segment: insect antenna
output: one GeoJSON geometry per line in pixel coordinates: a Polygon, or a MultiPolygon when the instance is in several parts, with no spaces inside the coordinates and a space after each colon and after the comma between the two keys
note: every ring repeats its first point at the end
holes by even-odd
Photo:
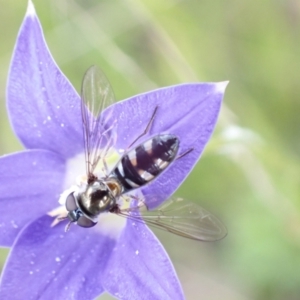
{"type": "Polygon", "coordinates": [[[67,225],[65,227],[65,232],[68,232],[72,223],[70,220],[67,225]]]}

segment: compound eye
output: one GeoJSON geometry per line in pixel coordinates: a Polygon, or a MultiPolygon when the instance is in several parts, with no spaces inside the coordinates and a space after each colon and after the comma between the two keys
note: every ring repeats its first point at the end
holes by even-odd
{"type": "Polygon", "coordinates": [[[66,203],[65,203],[67,211],[73,211],[77,209],[78,208],[76,202],[75,198],[73,193],[72,193],[69,195],[68,196],[66,200],[66,203]]]}
{"type": "Polygon", "coordinates": [[[84,216],[81,216],[77,221],[77,225],[82,226],[80,227],[84,227],[86,228],[95,226],[97,223],[98,222],[94,222],[88,218],[84,216]]]}

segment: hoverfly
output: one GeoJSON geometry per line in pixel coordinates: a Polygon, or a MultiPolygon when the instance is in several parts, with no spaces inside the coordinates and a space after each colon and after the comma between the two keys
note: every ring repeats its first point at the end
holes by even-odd
{"type": "Polygon", "coordinates": [[[103,73],[95,65],[88,69],[83,78],[81,94],[81,106],[86,166],[86,182],[80,185],[65,196],[66,216],[60,219],[69,219],[66,231],[72,223],[86,228],[96,226],[99,215],[103,213],[112,213],[168,231],[187,238],[205,241],[213,241],[223,238],[227,233],[226,228],[217,218],[199,206],[181,199],[170,200],[159,209],[152,211],[147,211],[147,204],[155,201],[155,196],[150,196],[145,199],[127,194],[132,191],[151,183],[158,176],[175,160],[189,154],[193,149],[189,150],[182,154],[178,154],[180,139],[172,134],[158,134],[142,142],[137,146],[132,146],[146,134],[153,124],[158,107],[154,110],[147,126],[141,134],[129,146],[115,166],[110,171],[107,165],[106,158],[111,149],[115,146],[117,121],[112,118],[109,108],[115,101],[111,86],[103,73]],[[119,200],[125,197],[132,199],[130,208],[122,208],[119,204],[119,200]],[[105,175],[99,176],[96,171],[101,161],[105,175]],[[140,212],[141,208],[146,208],[146,213],[142,217],[140,212]]]}

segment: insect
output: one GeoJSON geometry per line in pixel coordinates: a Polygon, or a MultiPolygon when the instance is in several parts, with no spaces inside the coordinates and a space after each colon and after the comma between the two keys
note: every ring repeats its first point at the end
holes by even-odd
{"type": "Polygon", "coordinates": [[[110,105],[115,101],[111,86],[103,73],[95,65],[88,69],[83,78],[81,94],[81,107],[85,147],[86,173],[87,181],[66,195],[65,203],[67,215],[64,219],[69,219],[67,230],[72,222],[86,228],[96,226],[99,215],[106,212],[116,214],[140,222],[144,222],[150,225],[191,239],[207,241],[217,240],[223,238],[227,232],[223,224],[214,216],[199,206],[181,199],[173,199],[156,211],[147,211],[147,203],[155,200],[155,196],[150,196],[145,199],[130,195],[132,191],[151,183],[156,178],[174,161],[190,153],[193,149],[188,150],[182,154],[178,154],[180,142],[179,138],[172,134],[158,134],[142,142],[137,146],[133,146],[139,140],[148,133],[154,121],[158,107],[156,107],[143,133],[132,142],[114,167],[110,171],[105,159],[116,142],[116,132],[117,120],[114,120],[109,110],[110,105]],[[119,201],[125,195],[136,204],[128,208],[121,208],[119,201]],[[97,175],[97,167],[102,162],[105,175],[97,175]],[[141,208],[146,208],[146,214],[141,216],[140,212],[141,208]]]}

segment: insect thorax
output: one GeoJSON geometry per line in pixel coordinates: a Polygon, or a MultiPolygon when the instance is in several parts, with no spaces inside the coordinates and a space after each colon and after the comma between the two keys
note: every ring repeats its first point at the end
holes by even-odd
{"type": "Polygon", "coordinates": [[[119,183],[113,178],[108,179],[101,180],[96,180],[92,183],[88,185],[85,191],[81,193],[77,196],[78,205],[82,212],[89,217],[95,219],[101,212],[108,211],[117,204],[116,202],[121,193],[121,187],[119,183]]]}

